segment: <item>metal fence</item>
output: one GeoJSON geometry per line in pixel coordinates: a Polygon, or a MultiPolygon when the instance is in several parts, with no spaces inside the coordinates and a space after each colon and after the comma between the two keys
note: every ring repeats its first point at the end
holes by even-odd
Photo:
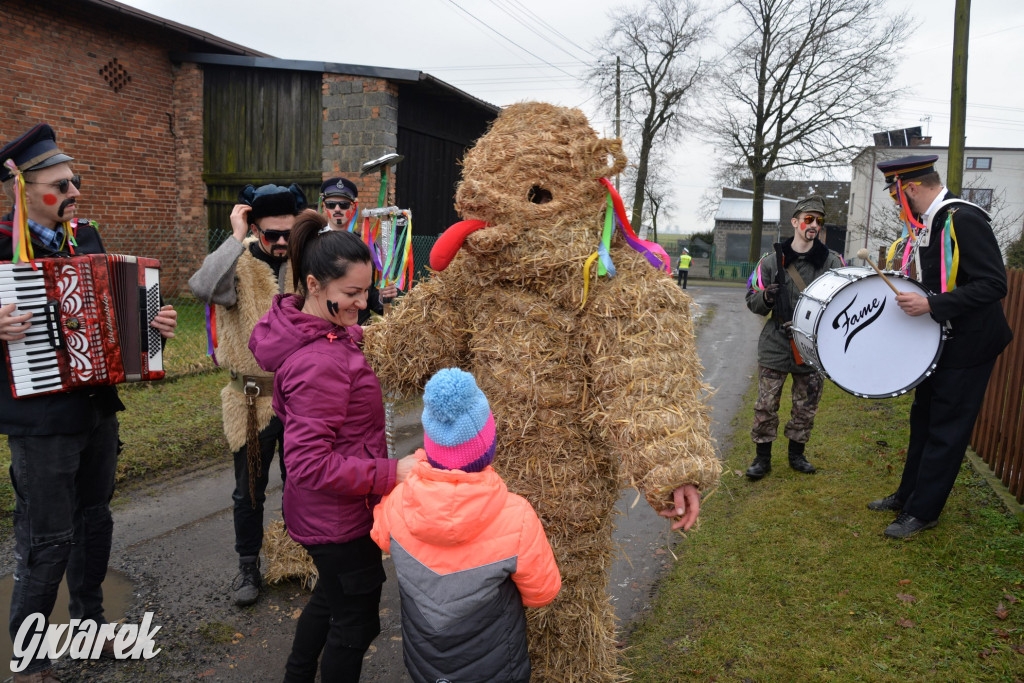
{"type": "Polygon", "coordinates": [[[740,281],[746,281],[756,266],[758,262],[735,261],[719,260],[717,257],[717,250],[713,244],[710,249],[709,262],[709,277],[713,280],[740,281]]]}
{"type": "MultiPolygon", "coordinates": [[[[165,366],[168,376],[178,376],[213,369],[214,365],[208,354],[208,341],[206,329],[206,305],[192,295],[187,287],[187,278],[181,278],[169,288],[164,289],[163,294],[166,301],[174,305],[178,313],[178,327],[175,338],[169,341],[165,349],[165,366]]],[[[413,256],[415,269],[414,284],[428,276],[429,253],[438,237],[413,235],[413,256]]],[[[230,236],[230,230],[212,230],[209,245],[214,249],[230,236]]],[[[137,253],[146,253],[140,248],[137,253]]],[[[163,260],[167,262],[168,257],[164,255],[163,260]]]]}
{"type": "Polygon", "coordinates": [[[971,440],[972,447],[1020,503],[1024,503],[1024,270],[1008,270],[1008,293],[1003,302],[1004,311],[1014,336],[1013,340],[997,360],[971,440]]]}

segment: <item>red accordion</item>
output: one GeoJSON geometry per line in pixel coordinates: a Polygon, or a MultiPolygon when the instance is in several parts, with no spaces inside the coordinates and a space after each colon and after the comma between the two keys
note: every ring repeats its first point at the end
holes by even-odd
{"type": "Polygon", "coordinates": [[[0,305],[15,303],[17,313],[32,312],[31,326],[23,339],[6,343],[8,368],[13,394],[16,398],[52,393],[91,386],[160,379],[164,376],[161,334],[149,325],[160,310],[159,260],[112,254],[94,254],[67,258],[38,259],[30,263],[0,263],[0,305]]]}

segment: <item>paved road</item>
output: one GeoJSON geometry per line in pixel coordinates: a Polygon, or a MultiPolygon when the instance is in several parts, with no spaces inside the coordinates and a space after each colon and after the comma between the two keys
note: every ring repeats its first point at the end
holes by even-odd
{"type": "MultiPolygon", "coordinates": [[[[115,537],[111,567],[129,578],[109,603],[126,604],[126,621],[138,624],[146,611],[155,612],[153,622],[163,626],[155,641],[165,649],[149,662],[59,662],[59,674],[64,681],[213,681],[236,683],[281,680],[296,618],[307,596],[293,584],[274,588],[254,608],[238,609],[229,602],[228,585],[236,572],[230,504],[233,477],[230,467],[221,466],[196,472],[120,498],[115,511],[115,537]]],[[[698,332],[699,353],[705,367],[705,381],[716,390],[712,398],[714,436],[723,446],[753,373],[759,320],[745,309],[741,288],[691,283],[690,292],[705,319],[698,332]]],[[[642,500],[634,506],[636,491],[625,491],[619,503],[620,519],[615,537],[619,550],[609,588],[621,624],[626,627],[649,607],[655,582],[672,559],[665,546],[672,540],[663,521],[642,500]]],[[[382,633],[367,656],[363,680],[380,682],[407,681],[402,663],[397,585],[388,562],[389,577],[382,601],[382,633]]],[[[397,452],[409,452],[422,443],[418,413],[399,418],[397,452]]],[[[267,508],[280,515],[280,481],[272,483],[267,508]]],[[[0,569],[9,572],[12,554],[7,542],[0,569]]],[[[66,614],[53,616],[55,621],[67,620],[66,614]]],[[[721,504],[725,497],[717,497],[710,504],[721,504]]]]}

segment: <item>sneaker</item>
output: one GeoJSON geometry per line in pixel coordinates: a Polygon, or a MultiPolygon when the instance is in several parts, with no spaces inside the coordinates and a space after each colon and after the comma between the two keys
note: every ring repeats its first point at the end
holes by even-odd
{"type": "Polygon", "coordinates": [[[15,673],[13,677],[13,683],[62,683],[53,674],[52,668],[41,671],[28,674],[15,673]]]}
{"type": "Polygon", "coordinates": [[[885,529],[884,534],[886,537],[898,539],[906,539],[924,530],[934,528],[938,524],[937,520],[927,521],[921,520],[905,512],[901,512],[893,523],[885,529]]]}
{"type": "Polygon", "coordinates": [[[240,607],[249,606],[256,603],[258,599],[262,582],[258,561],[256,562],[240,562],[238,574],[232,584],[233,598],[235,605],[240,607]]]}
{"type": "Polygon", "coordinates": [[[872,501],[867,504],[868,510],[879,511],[901,511],[903,506],[903,501],[899,500],[895,493],[881,499],[872,501]]]}

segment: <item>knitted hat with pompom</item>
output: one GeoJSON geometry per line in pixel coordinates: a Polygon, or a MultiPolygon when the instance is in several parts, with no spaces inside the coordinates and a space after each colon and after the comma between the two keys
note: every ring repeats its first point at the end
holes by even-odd
{"type": "Polygon", "coordinates": [[[472,375],[458,368],[447,368],[439,371],[427,382],[423,397],[422,423],[424,430],[424,447],[429,463],[439,469],[479,472],[492,463],[495,452],[495,424],[487,399],[476,383],[472,375]]]}

